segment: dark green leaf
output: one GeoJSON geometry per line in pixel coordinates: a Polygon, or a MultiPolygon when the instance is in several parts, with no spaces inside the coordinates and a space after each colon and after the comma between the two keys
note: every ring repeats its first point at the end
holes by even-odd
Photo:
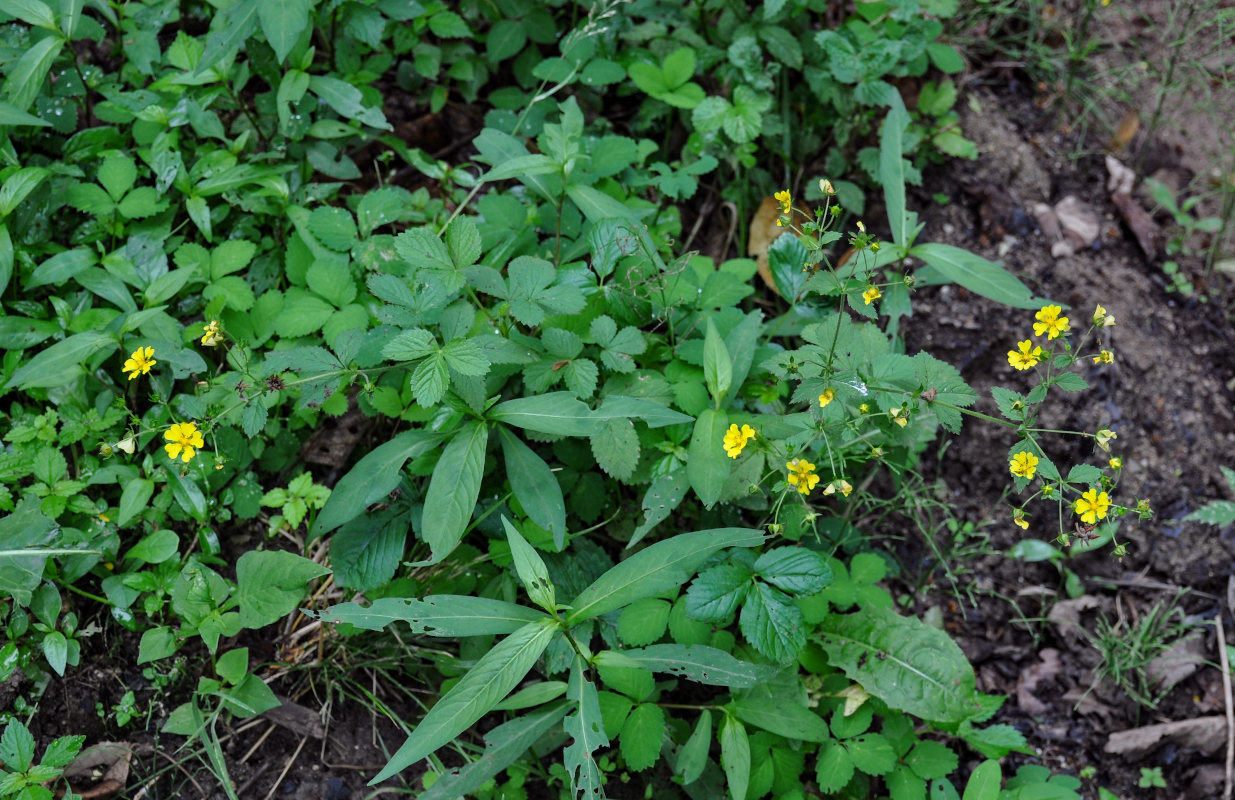
{"type": "Polygon", "coordinates": [[[740,628],[745,638],[760,652],[777,663],[786,664],[795,660],[806,642],[806,627],[802,612],[786,595],[761,582],[757,582],[748,594],[739,619],[740,628]]]}
{"type": "Polygon", "coordinates": [[[489,431],[483,422],[477,421],[464,425],[453,437],[436,465],[425,496],[425,507],[421,524],[421,533],[432,552],[431,563],[438,563],[458,545],[470,521],[479,495],[489,431]]]}
{"type": "Polygon", "coordinates": [[[688,785],[697,780],[702,774],[707,762],[707,757],[712,737],[712,727],[711,712],[705,709],[701,712],[700,717],[690,737],[679,752],[677,762],[677,771],[681,778],[684,785],[688,785]]]}
{"type": "Polygon", "coordinates": [[[658,760],[665,731],[665,720],[664,713],[659,706],[651,703],[644,703],[635,707],[626,720],[619,737],[621,752],[628,768],[637,771],[641,771],[650,767],[658,760]]]}
{"type": "Polygon", "coordinates": [[[256,629],[275,622],[295,610],[304,596],[306,582],[330,573],[328,569],[310,560],[286,551],[261,551],[251,550],[241,555],[236,563],[237,585],[235,597],[239,605],[240,621],[244,627],[256,629]]]}
{"type": "Polygon", "coordinates": [[[397,621],[407,622],[413,633],[450,638],[507,634],[518,630],[529,623],[546,618],[543,612],[511,603],[477,596],[447,595],[432,595],[422,599],[400,598],[380,598],[367,607],[354,603],[337,604],[320,613],[319,618],[325,622],[345,623],[369,630],[380,630],[397,621]]]}
{"type": "Polygon", "coordinates": [[[687,464],[687,473],[692,487],[706,507],[710,508],[716,503],[730,474],[732,460],[726,455],[723,445],[724,436],[729,423],[727,416],[723,411],[704,409],[695,422],[687,464]]]}
{"type": "Polygon", "coordinates": [[[555,545],[560,550],[564,544],[566,531],[565,506],[560,484],[550,467],[532,450],[503,425],[497,427],[503,451],[506,476],[516,497],[531,520],[541,527],[553,534],[555,545]]]}
{"type": "Polygon", "coordinates": [[[832,572],[824,555],[799,547],[782,547],[764,553],[755,561],[754,569],[763,579],[785,591],[795,594],[806,595],[817,593],[832,581],[832,572]]]}
{"type": "Polygon", "coordinates": [[[701,684],[728,687],[735,689],[749,688],[770,679],[777,669],[772,666],[741,661],[728,653],[713,647],[701,645],[658,644],[639,649],[623,650],[622,655],[641,664],[652,671],[683,677],[701,684]]]}
{"type": "Polygon", "coordinates": [[[737,719],[726,714],[721,724],[718,736],[721,749],[721,764],[726,776],[731,800],[745,800],[750,778],[751,762],[750,744],[745,728],[737,719]]]}
{"type": "Polygon", "coordinates": [[[400,484],[402,464],[427,452],[440,443],[440,435],[428,430],[412,430],[400,434],[380,445],[360,459],[338,482],[316,519],[311,532],[311,539],[334,529],[361,514],[373,503],[385,498],[400,484]]]}

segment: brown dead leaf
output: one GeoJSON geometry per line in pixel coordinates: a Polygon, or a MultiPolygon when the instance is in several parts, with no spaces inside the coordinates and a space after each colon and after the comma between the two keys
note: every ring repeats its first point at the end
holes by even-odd
{"type": "Polygon", "coordinates": [[[1084,640],[1084,631],[1081,621],[1082,614],[1099,606],[1100,602],[1097,598],[1090,595],[1083,595],[1078,598],[1059,601],[1053,605],[1048,614],[1048,620],[1056,624],[1066,640],[1074,646],[1084,640]]]}
{"type": "Polygon", "coordinates": [[[1132,195],[1132,189],[1135,182],[1135,173],[1109,154],[1105,160],[1109,175],[1107,187],[1112,202],[1118,209],[1136,238],[1143,252],[1151,259],[1156,257],[1162,237],[1161,229],[1148,213],[1138,205],[1132,195]]]}
{"type": "Polygon", "coordinates": [[[1208,754],[1214,753],[1225,744],[1225,717],[1217,715],[1153,725],[1112,733],[1104,749],[1108,753],[1125,755],[1132,760],[1147,754],[1161,745],[1170,744],[1208,754]]]}
{"type": "Polygon", "coordinates": [[[1020,709],[1033,716],[1039,716],[1048,712],[1048,706],[1037,698],[1034,693],[1040,683],[1052,680],[1060,673],[1062,666],[1057,649],[1045,648],[1037,655],[1042,660],[1022,670],[1018,680],[1016,692],[1018,705],[1020,709]]]}
{"type": "Polygon", "coordinates": [[[1166,690],[1189,677],[1198,670],[1205,660],[1205,645],[1199,631],[1174,643],[1171,647],[1151,661],[1146,667],[1147,674],[1154,681],[1160,690],[1166,690]]]}
{"type": "MultiPolygon", "coordinates": [[[[771,197],[765,197],[751,219],[748,237],[748,255],[754,257],[757,263],[758,272],[767,287],[779,296],[770,271],[768,253],[771,244],[781,235],[789,231],[789,227],[783,227],[776,224],[780,214],[780,203],[771,197]]],[[[808,221],[809,217],[794,209],[793,223],[799,226],[808,221]]]]}
{"type": "Polygon", "coordinates": [[[128,780],[131,760],[133,756],[133,745],[125,742],[101,742],[82,750],[74,760],[65,768],[64,775],[75,793],[85,800],[101,800],[115,795],[123,790],[128,780]]]}
{"type": "Polygon", "coordinates": [[[1092,691],[1087,691],[1080,687],[1074,687],[1063,694],[1063,700],[1073,704],[1074,710],[1080,713],[1098,716],[1102,721],[1104,725],[1109,725],[1114,717],[1115,709],[1096,698],[1092,691]]]}

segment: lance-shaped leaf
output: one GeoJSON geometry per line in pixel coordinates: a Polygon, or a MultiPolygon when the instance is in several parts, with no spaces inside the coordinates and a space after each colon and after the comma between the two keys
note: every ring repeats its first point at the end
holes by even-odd
{"type": "Polygon", "coordinates": [[[429,755],[467,730],[504,697],[521,681],[548,645],[557,628],[555,620],[543,618],[527,624],[505,638],[479,659],[473,667],[426,715],[385,767],[369,784],[377,784],[429,755]]]}
{"type": "Polygon", "coordinates": [[[566,528],[564,498],[556,476],[542,458],[504,426],[497,426],[503,452],[507,478],[516,497],[529,518],[538,525],[553,534],[555,546],[560,550],[564,547],[566,528]]]}
{"type": "Polygon", "coordinates": [[[537,551],[526,540],[503,514],[502,521],[507,537],[516,571],[531,600],[550,613],[555,613],[556,603],[555,587],[549,577],[547,567],[537,551]]]}
{"type": "Polygon", "coordinates": [[[767,537],[759,530],[739,528],[722,528],[683,534],[657,543],[633,555],[606,572],[576,597],[566,621],[572,625],[622,607],[634,601],[680,587],[712,553],[727,547],[756,547],[767,537]]]}
{"type": "Polygon", "coordinates": [[[453,595],[432,595],[421,599],[405,598],[380,598],[367,607],[356,603],[341,603],[322,611],[317,617],[325,622],[346,623],[369,630],[380,630],[397,621],[407,622],[413,633],[449,638],[512,633],[531,622],[546,618],[542,612],[524,606],[484,597],[453,595]]]}
{"type": "Polygon", "coordinates": [[[368,505],[384,499],[398,486],[403,465],[409,460],[416,458],[437,446],[441,439],[439,434],[425,430],[412,430],[403,433],[377,447],[360,459],[336,485],[322,510],[318,515],[311,531],[311,537],[315,538],[340,526],[364,512],[368,505]]]}
{"type": "Polygon", "coordinates": [[[429,545],[432,553],[430,563],[438,563],[456,547],[463,536],[471,519],[478,497],[483,474],[488,434],[486,424],[476,421],[463,426],[450,441],[434,469],[426,495],[421,527],[422,536],[429,545]]]}
{"type": "Polygon", "coordinates": [[[735,689],[752,687],[771,678],[777,671],[776,667],[742,661],[720,649],[703,645],[656,644],[642,648],[623,650],[622,655],[653,671],[672,674],[703,684],[730,687],[735,689]]]}
{"type": "Polygon", "coordinates": [[[571,392],[553,392],[548,394],[519,398],[499,403],[491,409],[488,415],[489,419],[525,429],[548,434],[570,436],[589,436],[601,430],[602,421],[596,418],[591,410],[571,392]]]}
{"type": "Polygon", "coordinates": [[[577,655],[572,667],[568,690],[568,699],[575,704],[575,710],[564,722],[564,730],[574,739],[563,751],[564,766],[571,778],[573,796],[597,800],[604,798],[604,778],[593,754],[599,749],[608,746],[609,740],[605,732],[598,694],[595,684],[588,680],[585,664],[577,655]]]}

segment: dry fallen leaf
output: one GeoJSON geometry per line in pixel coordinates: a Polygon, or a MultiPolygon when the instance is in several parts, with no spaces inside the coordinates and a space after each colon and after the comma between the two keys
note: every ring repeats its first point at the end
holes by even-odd
{"type": "MultiPolygon", "coordinates": [[[[783,227],[776,224],[780,214],[780,205],[773,197],[765,197],[751,219],[748,240],[748,255],[754,257],[757,263],[758,272],[767,287],[779,296],[770,271],[768,252],[771,245],[779,236],[789,231],[789,227],[783,227]]],[[[808,221],[808,217],[795,209],[793,223],[799,226],[808,221]]]]}
{"type": "Polygon", "coordinates": [[[65,768],[64,775],[75,793],[85,800],[101,800],[120,793],[127,783],[133,751],[132,744],[124,742],[101,742],[82,750],[74,760],[65,768]]]}
{"type": "Polygon", "coordinates": [[[1117,127],[1110,144],[1112,150],[1122,150],[1128,145],[1139,130],[1140,120],[1138,109],[1131,109],[1124,116],[1117,127]]]}
{"type": "Polygon", "coordinates": [[[1208,754],[1214,753],[1225,744],[1225,718],[1221,716],[1208,716],[1194,719],[1151,725],[1114,733],[1110,736],[1104,750],[1108,753],[1125,755],[1130,758],[1140,758],[1161,745],[1170,744],[1208,754]]]}
{"type": "Polygon", "coordinates": [[[1194,634],[1177,641],[1167,650],[1152,660],[1146,667],[1146,672],[1160,690],[1166,690],[1195,673],[1205,660],[1205,645],[1199,633],[1194,634]]]}
{"type": "Polygon", "coordinates": [[[1017,702],[1020,709],[1033,716],[1044,715],[1049,707],[1033,694],[1040,683],[1054,679],[1062,669],[1058,650],[1051,648],[1044,648],[1037,656],[1042,660],[1022,670],[1017,683],[1017,702]]]}
{"type": "Polygon", "coordinates": [[[1162,237],[1161,229],[1148,213],[1138,205],[1132,195],[1132,189],[1135,182],[1135,173],[1109,154],[1105,159],[1109,175],[1107,187],[1112,202],[1119,210],[1135,236],[1143,252],[1151,259],[1156,257],[1162,237]]]}

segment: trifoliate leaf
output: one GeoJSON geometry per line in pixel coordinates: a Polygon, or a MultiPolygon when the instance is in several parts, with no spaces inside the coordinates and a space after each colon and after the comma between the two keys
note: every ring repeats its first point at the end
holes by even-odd
{"type": "Polygon", "coordinates": [[[788,596],[764,583],[758,581],[748,593],[739,620],[739,626],[745,638],[761,653],[777,663],[787,664],[793,661],[806,643],[805,623],[801,609],[794,605],[788,596]]]}
{"type": "Polygon", "coordinates": [[[765,552],[759,557],[754,566],[756,573],[765,580],[783,590],[794,594],[809,595],[820,591],[832,581],[832,573],[826,559],[822,554],[799,547],[783,547],[765,552]]]}

